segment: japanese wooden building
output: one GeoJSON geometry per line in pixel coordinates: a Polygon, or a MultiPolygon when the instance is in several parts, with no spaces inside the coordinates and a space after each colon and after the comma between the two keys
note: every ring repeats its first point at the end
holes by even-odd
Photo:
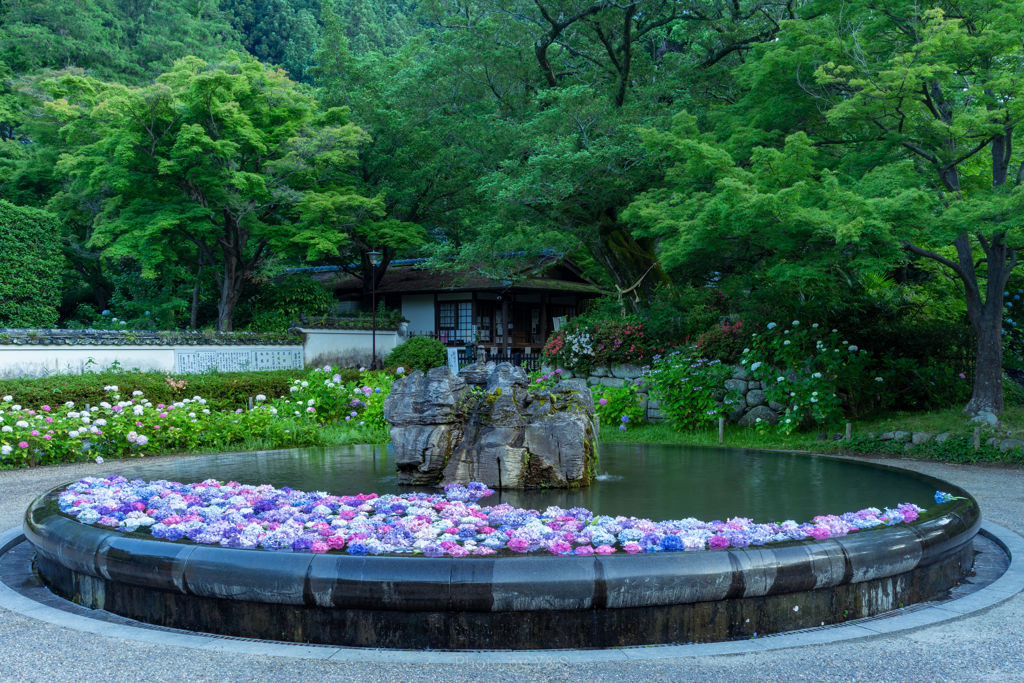
{"type": "MultiPolygon", "coordinates": [[[[550,333],[583,310],[587,302],[600,294],[600,288],[584,276],[581,269],[568,259],[545,256],[509,281],[491,279],[477,271],[450,272],[431,268],[427,259],[412,259],[392,262],[376,289],[378,301],[383,300],[387,309],[400,310],[409,323],[410,334],[435,337],[448,346],[481,346],[493,355],[534,354],[542,349],[550,333]]],[[[338,311],[357,311],[363,308],[363,283],[359,277],[335,267],[307,268],[292,272],[311,272],[311,277],[334,291],[338,311]]]]}

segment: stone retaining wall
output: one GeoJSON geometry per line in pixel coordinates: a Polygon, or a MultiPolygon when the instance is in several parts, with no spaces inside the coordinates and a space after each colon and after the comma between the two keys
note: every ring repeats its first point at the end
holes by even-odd
{"type": "MultiPolygon", "coordinates": [[[[778,422],[778,417],[784,406],[768,399],[759,381],[754,381],[747,370],[741,366],[734,366],[732,378],[724,383],[722,395],[729,391],[736,391],[742,396],[729,415],[728,419],[743,426],[753,426],[760,419],[773,425],[778,422]]],[[[639,380],[638,393],[644,396],[644,406],[647,412],[647,421],[654,423],[662,423],[667,419],[661,410],[658,400],[649,398],[643,368],[633,365],[617,365],[609,367],[596,366],[585,378],[592,390],[606,387],[611,388],[620,388],[631,382],[639,380]]],[[[571,371],[563,370],[562,375],[566,380],[576,376],[571,371]]],[[[550,372],[554,368],[544,367],[543,372],[550,372]]]]}

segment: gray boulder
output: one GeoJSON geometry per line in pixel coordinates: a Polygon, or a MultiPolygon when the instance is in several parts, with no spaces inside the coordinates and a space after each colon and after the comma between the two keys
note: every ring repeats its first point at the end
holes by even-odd
{"type": "Polygon", "coordinates": [[[638,366],[630,364],[611,366],[611,374],[615,377],[622,379],[634,379],[640,377],[643,373],[642,369],[638,366]]]}
{"type": "Polygon", "coordinates": [[[398,483],[405,485],[424,485],[436,483],[442,475],[442,471],[464,435],[462,425],[455,423],[438,425],[418,425],[414,424],[390,427],[398,483]]]}
{"type": "Polygon", "coordinates": [[[485,389],[489,393],[494,393],[497,389],[526,388],[529,386],[529,379],[525,370],[519,366],[514,366],[510,363],[504,362],[496,365],[493,369],[489,368],[490,372],[486,379],[485,389]]]}
{"type": "Polygon", "coordinates": [[[727,391],[733,391],[745,396],[749,389],[747,381],[735,379],[729,379],[724,382],[724,386],[727,391]]]}
{"type": "Polygon", "coordinates": [[[779,419],[776,413],[766,406],[762,405],[753,408],[746,413],[737,423],[741,426],[748,427],[763,423],[766,423],[773,426],[778,424],[779,419]]]}
{"type": "Polygon", "coordinates": [[[626,380],[621,378],[609,377],[601,377],[600,382],[601,386],[615,388],[621,388],[625,386],[626,380]]]}
{"type": "Polygon", "coordinates": [[[741,400],[733,406],[729,415],[728,418],[731,422],[738,423],[743,417],[747,411],[745,402],[741,400]]]}
{"type": "Polygon", "coordinates": [[[768,407],[774,411],[778,413],[784,411],[785,407],[784,405],[775,401],[768,401],[768,407]]]}
{"type": "Polygon", "coordinates": [[[1004,439],[999,444],[999,449],[1003,454],[1015,449],[1024,447],[1024,441],[1013,439],[1004,439]]]}
{"type": "Polygon", "coordinates": [[[733,366],[732,379],[742,380],[746,381],[752,379],[750,375],[749,369],[741,365],[733,366]]]}
{"type": "Polygon", "coordinates": [[[891,434],[893,434],[892,439],[896,441],[902,441],[907,440],[911,438],[911,433],[906,431],[896,431],[891,434]]]}
{"type": "Polygon", "coordinates": [[[980,411],[975,417],[971,418],[970,422],[986,424],[994,427],[999,425],[998,417],[994,413],[987,411],[980,411]]]}
{"type": "Polygon", "coordinates": [[[952,437],[952,433],[947,432],[938,434],[935,438],[935,443],[942,443],[952,437]]]}
{"type": "Polygon", "coordinates": [[[389,395],[383,404],[384,418],[391,424],[411,425],[424,425],[447,424],[453,422],[460,401],[467,393],[467,385],[463,379],[456,376],[446,366],[432,369],[426,375],[417,369],[408,376],[394,381],[389,395]]]}
{"type": "Polygon", "coordinates": [[[606,377],[611,375],[610,369],[606,366],[595,366],[590,374],[595,377],[606,377]]]}
{"type": "Polygon", "coordinates": [[[764,405],[766,404],[767,400],[765,392],[759,389],[755,389],[748,392],[745,397],[747,406],[752,408],[764,405]]]}
{"type": "Polygon", "coordinates": [[[912,443],[916,445],[921,444],[927,443],[933,439],[933,435],[929,433],[919,432],[913,432],[911,439],[912,443]]]}
{"type": "Polygon", "coordinates": [[[460,369],[458,376],[462,378],[467,384],[482,387],[486,385],[488,377],[492,374],[497,366],[493,361],[481,363],[475,363],[460,369]]]}

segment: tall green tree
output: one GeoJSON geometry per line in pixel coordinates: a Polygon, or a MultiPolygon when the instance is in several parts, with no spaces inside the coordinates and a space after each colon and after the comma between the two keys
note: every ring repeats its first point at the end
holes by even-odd
{"type": "Polygon", "coordinates": [[[324,39],[316,55],[315,77],[319,96],[325,105],[348,107],[354,122],[366,130],[370,141],[359,150],[357,163],[348,169],[351,182],[362,194],[380,196],[387,213],[378,220],[350,231],[350,239],[332,262],[360,277],[368,300],[375,274],[379,284],[392,260],[401,256],[417,255],[430,242],[459,243],[469,224],[481,218],[481,199],[476,186],[478,179],[496,166],[499,155],[488,107],[476,107],[471,103],[477,96],[450,74],[452,53],[442,46],[433,46],[422,36],[392,55],[373,50],[361,56],[350,50],[345,19],[331,3],[324,8],[324,39]],[[382,264],[374,270],[366,255],[371,249],[382,252],[382,264]]]}
{"type": "Polygon", "coordinates": [[[961,281],[967,312],[978,339],[973,395],[965,410],[970,413],[1003,412],[1002,373],[1003,290],[1018,262],[1017,251],[1024,233],[1024,161],[1013,145],[1024,110],[1024,3],[939,3],[927,8],[910,2],[893,5],[886,13],[874,13],[868,2],[861,8],[862,24],[817,21],[809,35],[822,43],[822,62],[815,75],[819,87],[811,91],[827,109],[827,120],[844,133],[839,139],[854,157],[862,147],[876,164],[879,149],[904,160],[919,174],[921,195],[928,201],[921,211],[899,226],[899,241],[910,254],[937,262],[948,269],[961,281]]]}
{"type": "Polygon", "coordinates": [[[88,110],[58,98],[48,108],[65,121],[64,134],[74,149],[57,166],[73,183],[53,201],[75,192],[78,198],[94,197],[100,208],[93,220],[89,246],[102,249],[105,259],[133,258],[141,264],[143,277],[155,277],[161,264],[192,260],[196,266],[216,270],[220,293],[218,329],[230,332],[243,284],[272,253],[311,260],[336,251],[346,238],[345,230],[381,213],[380,202],[352,191],[343,175],[366,136],[339,108],[318,113],[316,101],[281,72],[233,54],[218,65],[192,58],[182,60],[152,85],[140,88],[117,86],[104,89],[88,110]],[[311,220],[300,208],[315,202],[330,203],[331,221],[311,220]]]}
{"type": "Polygon", "coordinates": [[[748,63],[734,68],[736,91],[720,105],[700,111],[701,133],[691,118],[662,143],[661,158],[675,162],[662,190],[649,192],[632,206],[628,216],[644,227],[642,232],[662,240],[662,253],[670,266],[714,275],[806,279],[819,290],[842,269],[877,269],[887,260],[892,271],[908,260],[924,259],[943,267],[961,283],[964,305],[978,340],[973,396],[965,409],[971,413],[1002,411],[1002,347],[1003,290],[1018,261],[1024,203],[1024,161],[1019,154],[1024,42],[1024,3],[888,3],[883,11],[870,1],[813,3],[805,9],[807,18],[784,21],[776,39],[753,52],[748,63]],[[893,254],[891,245],[900,245],[903,255],[893,254]]]}
{"type": "Polygon", "coordinates": [[[638,286],[647,297],[667,282],[652,241],[634,234],[631,225],[619,218],[635,193],[658,183],[662,170],[641,143],[637,128],[669,128],[671,115],[681,107],[727,99],[736,79],[728,72],[757,44],[771,40],[779,29],[779,20],[792,17],[792,6],[784,2],[703,2],[683,4],[658,0],[621,4],[572,0],[478,0],[470,3],[434,0],[423,5],[434,23],[444,29],[441,41],[466,55],[451,68],[464,81],[482,84],[479,103],[488,104],[510,140],[504,160],[480,184],[498,204],[499,220],[509,225],[534,223],[540,232],[562,230],[565,238],[580,244],[622,290],[638,286]]]}

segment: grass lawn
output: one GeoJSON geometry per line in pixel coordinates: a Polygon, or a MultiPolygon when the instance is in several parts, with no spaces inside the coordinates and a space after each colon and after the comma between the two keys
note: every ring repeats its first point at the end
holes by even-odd
{"type": "MultiPolygon", "coordinates": [[[[979,426],[957,408],[926,412],[890,413],[853,421],[853,442],[818,439],[820,433],[845,433],[845,426],[784,435],[775,432],[759,433],[753,429],[726,424],[724,443],[725,447],[780,450],[796,450],[857,455],[871,455],[933,459],[950,462],[989,462],[1017,466],[1024,465],[1024,449],[1019,448],[1006,453],[984,443],[991,438],[1024,440],[1024,407],[1012,406],[1002,415],[1000,428],[981,426],[982,449],[975,451],[973,447],[974,429],[979,426]],[[925,432],[935,435],[946,432],[952,436],[942,444],[933,441],[906,449],[906,442],[885,441],[870,437],[893,431],[925,432]]],[[[602,429],[601,439],[606,442],[630,442],[703,446],[718,446],[718,427],[687,432],[678,430],[669,425],[646,423],[622,431],[612,428],[602,429]]]]}

